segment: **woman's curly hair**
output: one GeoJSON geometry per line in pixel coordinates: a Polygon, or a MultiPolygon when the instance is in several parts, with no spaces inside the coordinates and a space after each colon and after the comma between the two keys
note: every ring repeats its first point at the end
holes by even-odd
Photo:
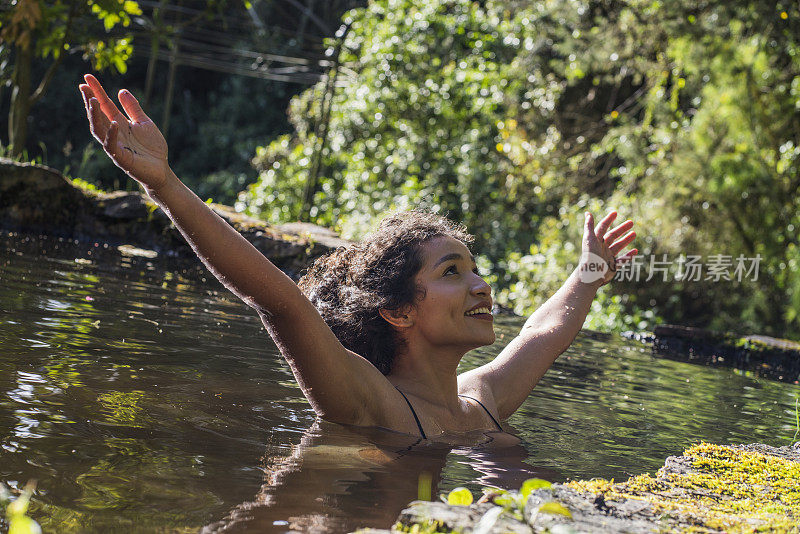
{"type": "Polygon", "coordinates": [[[360,242],[337,250],[316,260],[299,282],[299,287],[316,308],[337,337],[346,348],[366,358],[386,376],[391,370],[394,357],[403,347],[403,342],[394,329],[379,313],[380,309],[397,310],[425,296],[414,280],[422,265],[421,245],[428,240],[443,236],[452,237],[469,246],[473,239],[464,226],[432,213],[421,211],[409,211],[395,214],[384,219],[376,231],[360,242]]]}

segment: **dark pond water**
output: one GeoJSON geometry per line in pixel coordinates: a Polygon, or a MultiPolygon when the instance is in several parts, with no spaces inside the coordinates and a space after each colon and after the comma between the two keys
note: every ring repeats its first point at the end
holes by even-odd
{"type": "MultiPolygon", "coordinates": [[[[728,443],[760,441],[775,445],[787,444],[794,434],[796,386],[758,378],[730,369],[701,367],[652,357],[648,348],[616,338],[602,342],[582,334],[559,360],[510,422],[523,444],[509,449],[485,450],[431,446],[407,451],[403,437],[318,422],[255,314],[212,280],[140,258],[125,257],[112,250],[54,240],[2,236],[0,240],[0,480],[17,489],[33,478],[39,482],[33,515],[48,532],[218,532],[348,531],[360,526],[389,527],[404,504],[416,497],[420,473],[431,475],[435,494],[463,484],[477,492],[483,483],[512,487],[533,475],[554,481],[595,476],[622,478],[661,467],[664,458],[699,440],[728,443]]],[[[465,370],[488,360],[517,332],[520,321],[498,321],[496,346],[468,354],[463,363],[465,370]]]]}

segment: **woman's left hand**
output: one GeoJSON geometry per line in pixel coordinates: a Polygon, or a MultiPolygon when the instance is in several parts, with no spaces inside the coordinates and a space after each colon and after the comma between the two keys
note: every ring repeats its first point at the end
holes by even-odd
{"type": "Polygon", "coordinates": [[[621,251],[632,242],[636,235],[631,229],[633,225],[633,221],[627,220],[609,231],[609,228],[617,216],[617,212],[612,210],[595,226],[592,214],[588,212],[585,213],[585,224],[579,268],[579,273],[581,280],[587,283],[596,283],[599,287],[609,282],[613,279],[620,264],[629,261],[638,253],[638,249],[631,249],[620,256],[621,251]]]}

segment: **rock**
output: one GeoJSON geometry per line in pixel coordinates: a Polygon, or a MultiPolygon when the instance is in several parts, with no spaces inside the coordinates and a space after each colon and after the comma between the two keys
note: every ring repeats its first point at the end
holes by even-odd
{"type": "Polygon", "coordinates": [[[795,532],[800,514],[800,442],[790,447],[773,447],[762,444],[727,446],[700,444],[687,449],[682,456],[669,457],[655,476],[639,475],[621,483],[596,479],[557,484],[531,492],[522,510],[516,510],[523,520],[513,516],[514,511],[505,511],[489,502],[467,506],[450,506],[444,503],[416,501],[403,511],[392,528],[393,532],[425,532],[502,533],[509,532],[592,533],[642,533],[674,531],[721,532],[733,531],[795,532]],[[542,506],[554,502],[568,511],[570,517],[557,513],[545,513],[542,506]]]}
{"type": "Polygon", "coordinates": [[[72,225],[80,213],[89,207],[90,201],[76,188],[57,171],[48,167],[26,163],[18,163],[0,157],[0,225],[12,229],[20,229],[26,227],[36,229],[58,225],[72,225]]]}
{"type": "Polygon", "coordinates": [[[529,522],[536,514],[532,525],[536,532],[551,530],[559,526],[563,529],[581,533],[605,533],[609,532],[648,533],[657,531],[659,527],[647,519],[652,513],[650,503],[628,499],[606,502],[601,496],[592,500],[572,488],[557,484],[550,488],[537,490],[531,493],[525,507],[525,517],[529,522]],[[571,518],[556,514],[536,513],[544,503],[557,502],[569,510],[572,516],[571,518]]]}
{"type": "Polygon", "coordinates": [[[110,219],[127,220],[146,220],[150,212],[146,201],[144,195],[137,193],[121,191],[102,194],[98,195],[98,208],[102,210],[102,215],[110,219]]]}
{"type": "Polygon", "coordinates": [[[674,325],[658,325],[652,333],[623,332],[623,337],[651,344],[654,352],[661,356],[676,360],[709,365],[716,365],[748,370],[757,375],[787,382],[795,382],[800,380],[800,343],[761,335],[741,335],[728,332],[720,332],[699,328],[674,325]]]}
{"type": "MultiPolygon", "coordinates": [[[[41,165],[23,164],[0,158],[0,228],[13,231],[44,234],[90,242],[102,241],[123,251],[146,251],[135,255],[152,258],[156,255],[195,261],[195,254],[163,211],[141,192],[118,191],[107,193],[86,191],[75,186],[55,170],[41,165]]],[[[211,208],[231,225],[269,259],[295,279],[311,261],[337,247],[349,244],[330,230],[306,222],[273,227],[260,220],[236,212],[231,207],[212,203],[211,208]]]]}
{"type": "MultiPolygon", "coordinates": [[[[491,510],[497,507],[489,503],[473,504],[469,506],[458,506],[448,505],[442,502],[414,501],[409,506],[401,512],[393,531],[404,531],[407,526],[409,530],[415,525],[422,527],[436,527],[436,531],[447,532],[457,531],[466,534],[470,534],[477,523],[491,510]]],[[[533,531],[527,524],[504,513],[493,526],[490,532],[501,532],[515,534],[529,534],[533,531]]]]}

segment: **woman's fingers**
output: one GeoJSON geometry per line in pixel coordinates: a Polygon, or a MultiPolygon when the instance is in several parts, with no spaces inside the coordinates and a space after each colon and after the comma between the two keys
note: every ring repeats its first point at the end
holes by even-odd
{"type": "Polygon", "coordinates": [[[128,90],[124,89],[119,91],[118,96],[120,102],[124,110],[134,123],[138,123],[150,121],[149,117],[145,113],[139,104],[137,99],[128,90]]]}
{"type": "Polygon", "coordinates": [[[95,138],[102,143],[104,143],[110,124],[108,117],[101,111],[101,107],[97,99],[93,97],[91,97],[88,102],[89,111],[90,131],[95,138]]]}
{"type": "Polygon", "coordinates": [[[589,239],[595,235],[595,231],[594,220],[593,216],[588,210],[585,214],[585,219],[584,238],[589,239]]]}
{"type": "Polygon", "coordinates": [[[636,236],[635,232],[632,231],[622,237],[609,246],[609,249],[615,256],[631,242],[636,236]]]}
{"type": "Polygon", "coordinates": [[[611,210],[598,224],[596,230],[596,235],[601,239],[606,233],[610,225],[617,216],[617,212],[615,210],[611,210]]]}
{"type": "Polygon", "coordinates": [[[104,149],[118,166],[124,170],[128,169],[132,162],[133,155],[129,148],[122,146],[118,143],[119,123],[112,121],[109,126],[106,136],[102,142],[104,149]]]}
{"type": "Polygon", "coordinates": [[[90,87],[86,84],[79,84],[79,90],[82,96],[87,116],[87,118],[90,118],[89,101],[92,95],[90,87]]]}
{"type": "Polygon", "coordinates": [[[102,86],[96,78],[90,74],[85,74],[84,78],[90,87],[94,97],[98,100],[100,108],[107,117],[109,121],[114,120],[120,123],[127,119],[119,110],[113,102],[108,96],[102,86]]]}
{"type": "Polygon", "coordinates": [[[633,227],[633,221],[627,220],[605,234],[603,239],[604,243],[608,244],[612,243],[622,235],[633,227]]]}

